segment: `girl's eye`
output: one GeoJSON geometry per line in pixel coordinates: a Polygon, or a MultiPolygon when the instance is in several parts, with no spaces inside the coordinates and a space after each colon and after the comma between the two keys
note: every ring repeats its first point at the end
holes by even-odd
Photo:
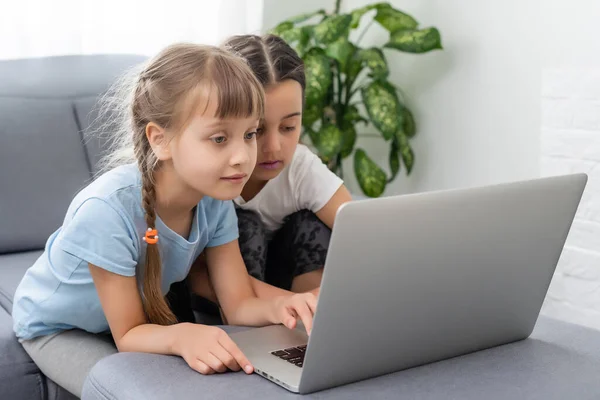
{"type": "Polygon", "coordinates": [[[283,127],[283,130],[286,132],[290,132],[295,130],[297,128],[294,126],[286,126],[288,127],[283,127]]]}
{"type": "Polygon", "coordinates": [[[254,138],[256,136],[257,132],[250,132],[246,133],[244,137],[246,140],[250,140],[254,138]]]}
{"type": "Polygon", "coordinates": [[[214,137],[210,139],[217,144],[221,144],[221,143],[225,142],[226,139],[225,136],[217,136],[219,137],[214,137]]]}

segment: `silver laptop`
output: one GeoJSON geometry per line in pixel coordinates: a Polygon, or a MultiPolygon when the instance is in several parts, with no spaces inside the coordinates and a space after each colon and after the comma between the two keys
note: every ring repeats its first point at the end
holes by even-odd
{"type": "Polygon", "coordinates": [[[527,338],[532,332],[587,181],[585,173],[481,187],[381,198],[348,203],[339,210],[332,234],[311,339],[301,329],[289,330],[282,326],[271,326],[230,335],[254,365],[257,373],[293,392],[309,393],[461,355],[527,338]]]}

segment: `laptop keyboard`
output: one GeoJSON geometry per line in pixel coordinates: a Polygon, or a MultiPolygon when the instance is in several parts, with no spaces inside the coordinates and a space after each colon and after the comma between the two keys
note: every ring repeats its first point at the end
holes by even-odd
{"type": "Polygon", "coordinates": [[[271,354],[290,363],[299,367],[303,367],[304,358],[307,346],[306,344],[301,346],[293,347],[271,352],[271,354]]]}

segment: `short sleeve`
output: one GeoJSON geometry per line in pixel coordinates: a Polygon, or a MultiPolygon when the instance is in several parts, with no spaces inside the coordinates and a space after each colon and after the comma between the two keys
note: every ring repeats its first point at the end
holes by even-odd
{"type": "Polygon", "coordinates": [[[60,235],[56,244],[62,250],[82,260],[119,275],[128,276],[135,276],[136,268],[139,256],[136,248],[137,244],[134,240],[135,236],[120,213],[105,201],[97,198],[92,198],[87,200],[77,209],[72,217],[63,227],[60,235]]]}
{"type": "Polygon", "coordinates": [[[220,202],[216,228],[206,247],[216,247],[233,241],[237,239],[239,235],[238,230],[238,223],[233,201],[220,202]]]}
{"type": "Polygon", "coordinates": [[[330,170],[328,168],[317,155],[304,146],[299,145],[292,166],[293,183],[292,188],[297,203],[296,206],[298,210],[306,209],[315,213],[320,210],[326,205],[343,183],[343,180],[330,170]]]}

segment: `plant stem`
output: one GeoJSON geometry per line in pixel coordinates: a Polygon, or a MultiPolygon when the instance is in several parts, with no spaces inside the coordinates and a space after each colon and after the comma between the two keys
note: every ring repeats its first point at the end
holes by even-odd
{"type": "Polygon", "coordinates": [[[364,82],[364,77],[365,76],[361,77],[361,73],[365,70],[364,68],[354,77],[355,78],[348,83],[346,83],[346,94],[345,103],[346,107],[349,105],[352,98],[362,87],[363,86],[359,85],[356,87],[354,87],[360,76],[361,82],[360,81],[361,85],[364,82]]]}
{"type": "Polygon", "coordinates": [[[341,5],[341,0],[336,0],[335,4],[335,8],[334,13],[335,15],[339,14],[340,9],[341,5]]]}
{"type": "Polygon", "coordinates": [[[365,34],[368,30],[375,20],[373,18],[361,33],[358,38],[356,42],[357,47],[363,38],[365,34]]]}
{"type": "Polygon", "coordinates": [[[350,101],[352,97],[352,86],[354,85],[355,79],[354,80],[347,77],[346,82],[346,95],[344,103],[347,107],[350,103],[350,101]]]}
{"type": "Polygon", "coordinates": [[[342,81],[340,68],[340,64],[338,61],[337,65],[338,67],[336,72],[335,72],[337,80],[338,97],[337,101],[338,103],[336,119],[336,123],[339,128],[343,120],[343,116],[345,112],[345,108],[342,102],[342,81]]]}
{"type": "Polygon", "coordinates": [[[354,95],[360,90],[363,88],[361,87],[363,86],[359,85],[351,91],[350,92],[348,98],[347,96],[348,103],[354,95]]]}

